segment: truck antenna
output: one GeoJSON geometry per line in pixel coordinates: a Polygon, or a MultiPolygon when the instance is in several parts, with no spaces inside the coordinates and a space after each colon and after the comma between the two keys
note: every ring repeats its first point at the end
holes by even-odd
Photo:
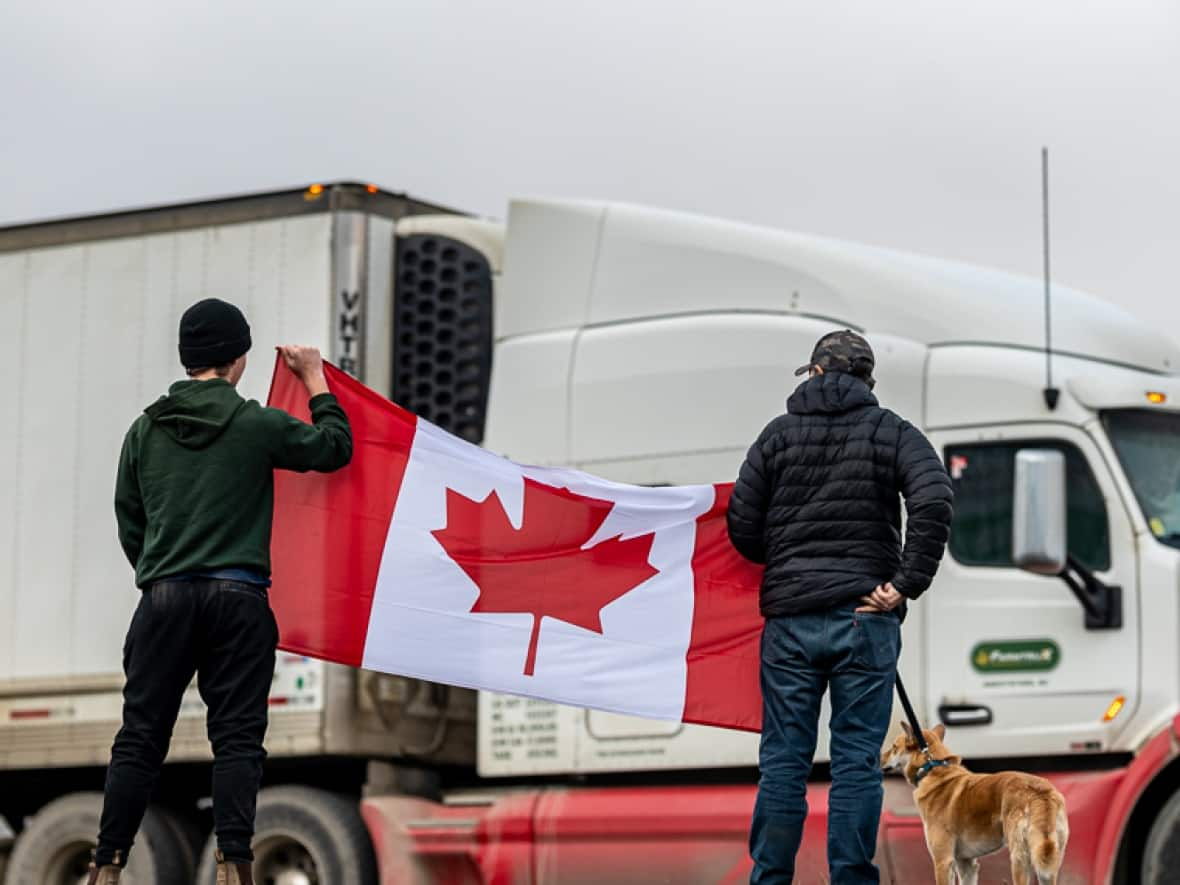
{"type": "Polygon", "coordinates": [[[1046,385],[1043,392],[1045,403],[1050,411],[1056,410],[1061,390],[1053,386],[1051,344],[1051,300],[1050,277],[1049,206],[1048,159],[1048,148],[1042,146],[1042,187],[1043,233],[1044,286],[1046,385]]]}

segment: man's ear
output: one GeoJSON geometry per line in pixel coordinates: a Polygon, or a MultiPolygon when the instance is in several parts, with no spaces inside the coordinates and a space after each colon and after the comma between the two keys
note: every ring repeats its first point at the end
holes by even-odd
{"type": "Polygon", "coordinates": [[[932,732],[940,742],[945,738],[946,728],[944,724],[938,723],[933,727],[932,732]]]}

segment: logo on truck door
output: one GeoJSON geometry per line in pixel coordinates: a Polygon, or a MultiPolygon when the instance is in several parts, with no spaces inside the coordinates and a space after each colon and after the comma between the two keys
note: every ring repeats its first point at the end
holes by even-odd
{"type": "Polygon", "coordinates": [[[1056,668],[1060,661],[1060,649],[1056,643],[1048,639],[983,642],[976,645],[971,653],[971,663],[975,670],[982,672],[1046,671],[1056,668]]]}

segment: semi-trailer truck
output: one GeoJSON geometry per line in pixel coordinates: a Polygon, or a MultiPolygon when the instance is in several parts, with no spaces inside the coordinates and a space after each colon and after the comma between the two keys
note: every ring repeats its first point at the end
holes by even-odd
{"type": "MultiPolygon", "coordinates": [[[[1167,332],[1091,295],[1037,279],[862,245],[611,202],[514,200],[503,223],[482,219],[369,185],[343,183],[0,228],[0,362],[14,389],[0,448],[7,470],[0,529],[12,552],[0,589],[0,811],[10,830],[7,883],[77,882],[96,831],[103,768],[120,714],[120,644],[137,595],[115,538],[110,496],[120,440],[131,419],[178,374],[175,323],[187,304],[211,294],[239,303],[251,321],[257,348],[288,341],[318,345],[343,369],[434,424],[521,462],[573,467],[639,485],[729,481],[759,428],[782,408],[796,367],[822,333],[845,326],[865,333],[877,351],[880,399],[921,427],[943,454],[956,491],[956,517],[941,574],[904,623],[901,671],[923,723],[945,722],[950,746],[980,770],[1014,767],[1048,774],[1068,798],[1073,833],[1066,859],[1067,882],[1166,883],[1180,837],[1180,347],[1167,332]]],[[[266,782],[259,802],[256,871],[261,882],[738,882],[750,872],[745,842],[757,774],[756,735],[624,717],[361,671],[281,654],[272,691],[266,782]]],[[[158,792],[126,872],[132,882],[210,881],[208,754],[195,690],[186,700],[158,792]]],[[[931,881],[930,864],[908,786],[888,780],[878,859],[888,882],[931,881]]],[[[827,745],[820,737],[800,866],[802,882],[823,876],[827,745]]],[[[255,359],[241,391],[264,400],[269,373],[255,359]]]]}

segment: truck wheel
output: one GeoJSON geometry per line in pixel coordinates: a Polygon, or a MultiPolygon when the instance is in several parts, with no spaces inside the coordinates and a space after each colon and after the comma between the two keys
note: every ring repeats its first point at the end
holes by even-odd
{"type": "MultiPolygon", "coordinates": [[[[376,881],[376,864],[368,832],[360,815],[359,800],[308,787],[285,786],[265,789],[259,793],[253,849],[255,856],[253,871],[255,881],[260,883],[289,882],[301,885],[335,885],[342,882],[351,885],[373,885],[376,881]]],[[[213,885],[216,878],[215,848],[217,839],[214,833],[206,845],[197,879],[198,885],[213,885]]]]}
{"type": "MultiPolygon", "coordinates": [[[[7,885],[75,885],[84,881],[98,830],[103,798],[101,793],[76,793],[51,801],[32,818],[17,839],[7,870],[7,885]]],[[[155,809],[149,808],[141,826],[121,881],[133,885],[186,885],[190,880],[190,871],[184,868],[179,846],[171,831],[155,809]]]]}
{"type": "Polygon", "coordinates": [[[178,852],[178,859],[183,868],[185,885],[192,882],[197,870],[197,866],[205,841],[204,833],[190,815],[176,809],[153,805],[150,809],[167,828],[172,836],[178,852]]]}
{"type": "Polygon", "coordinates": [[[1144,885],[1166,885],[1176,881],[1176,870],[1180,868],[1180,792],[1176,792],[1162,807],[1151,827],[1145,847],[1141,869],[1141,880],[1144,885]]]}

